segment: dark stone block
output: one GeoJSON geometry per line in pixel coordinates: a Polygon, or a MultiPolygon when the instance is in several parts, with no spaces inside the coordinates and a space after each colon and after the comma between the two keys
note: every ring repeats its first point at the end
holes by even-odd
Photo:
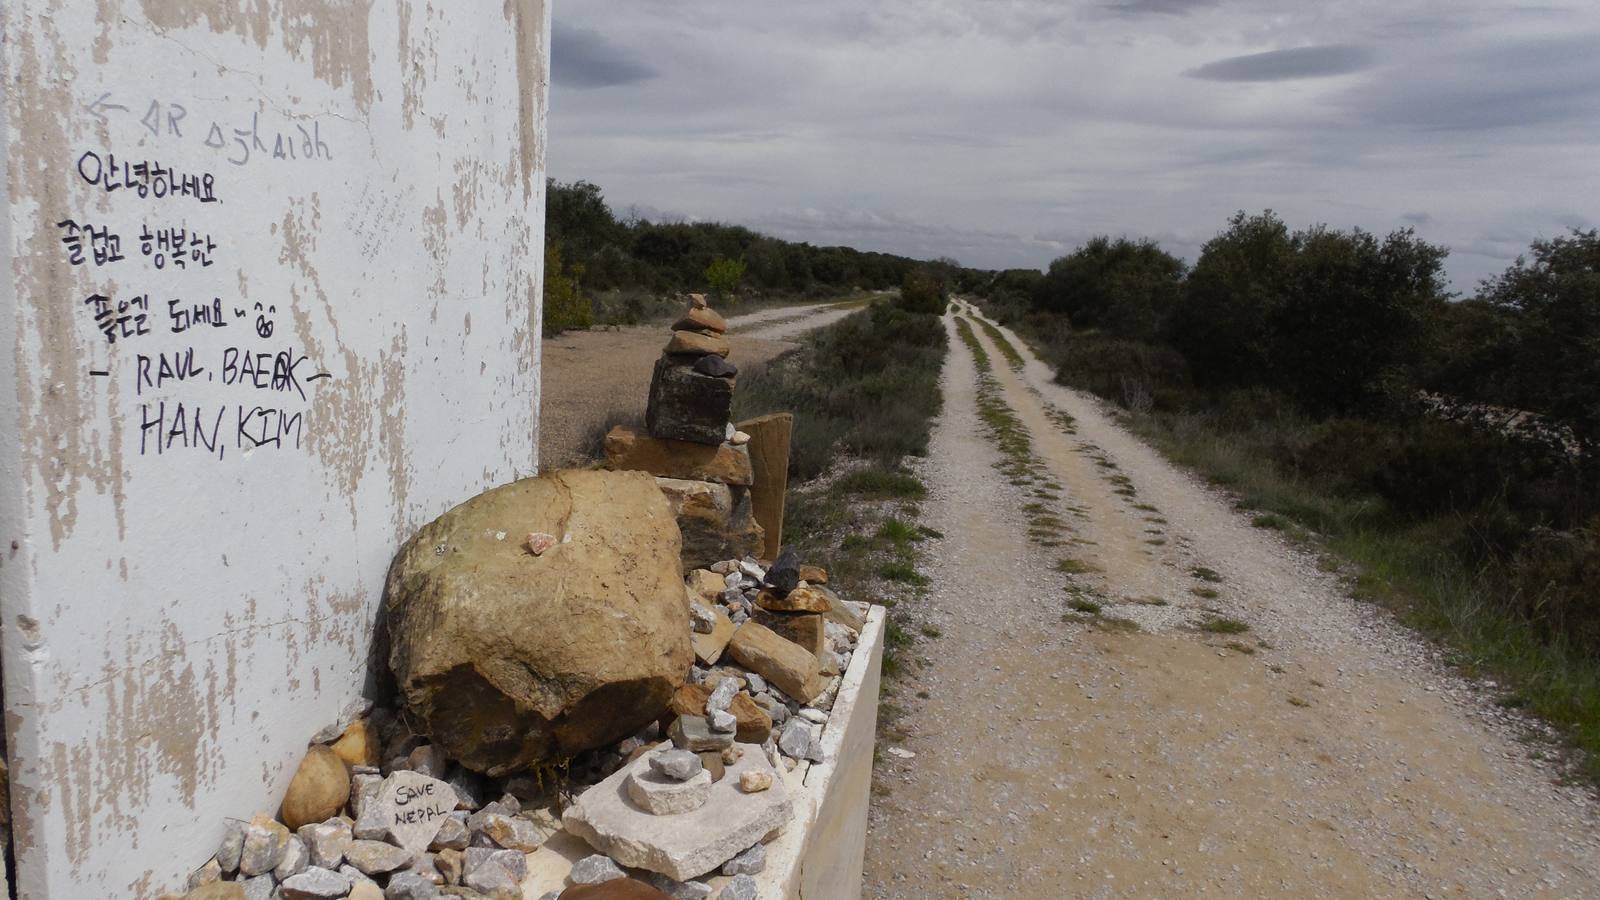
{"type": "Polygon", "coordinates": [[[709,445],[719,445],[725,443],[735,380],[702,374],[670,357],[663,356],[655,365],[646,417],[648,432],[657,438],[686,441],[709,445]]]}
{"type": "Polygon", "coordinates": [[[735,377],[738,372],[737,367],[720,356],[712,354],[699,358],[693,365],[694,371],[700,374],[722,378],[735,377]]]}
{"type": "Polygon", "coordinates": [[[786,595],[797,587],[800,580],[799,572],[800,562],[797,552],[793,546],[784,546],[775,561],[767,571],[766,583],[773,591],[781,596],[786,595]]]}

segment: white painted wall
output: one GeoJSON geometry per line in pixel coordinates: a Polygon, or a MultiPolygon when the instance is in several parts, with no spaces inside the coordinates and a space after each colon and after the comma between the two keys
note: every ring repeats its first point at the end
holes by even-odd
{"type": "Polygon", "coordinates": [[[20,890],[22,897],[155,897],[210,855],[225,817],[274,810],[308,739],[361,693],[385,567],[412,530],[462,499],[535,470],[549,15],[545,0],[9,0],[2,4],[5,192],[0,350],[0,632],[20,890]],[[145,160],[209,181],[216,200],[103,188],[114,154],[118,183],[145,160]],[[70,219],[119,233],[123,260],[73,265],[58,222],[70,219]],[[198,233],[213,265],[162,263],[141,247],[141,229],[198,233]],[[148,295],[143,331],[130,319],[110,343],[97,326],[92,295],[110,297],[111,309],[148,295]],[[222,322],[174,333],[170,301],[220,308],[222,322]],[[185,380],[156,383],[161,360],[189,362],[198,369],[185,380]],[[260,384],[236,363],[269,353],[260,384]],[[270,373],[283,352],[289,372],[270,373]]]}

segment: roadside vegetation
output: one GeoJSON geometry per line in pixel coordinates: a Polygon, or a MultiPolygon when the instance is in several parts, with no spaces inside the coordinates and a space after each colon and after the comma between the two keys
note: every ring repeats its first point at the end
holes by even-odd
{"type": "Polygon", "coordinates": [[[1402,230],[1385,237],[1318,226],[1294,231],[1270,212],[1234,217],[1190,268],[1152,242],[1100,237],[1040,272],[992,272],[976,290],[990,314],[1028,338],[1058,369],[1057,381],[1098,394],[1124,412],[1128,426],[1175,459],[1232,490],[1257,526],[1328,550],[1327,568],[1347,573],[1355,595],[1384,603],[1404,621],[1446,644],[1452,661],[1470,674],[1492,676],[1507,690],[1503,700],[1553,722],[1581,751],[1588,776],[1600,780],[1600,236],[1582,231],[1532,245],[1529,255],[1464,299],[1447,295],[1442,278],[1446,251],[1402,230]]]}
{"type": "Polygon", "coordinates": [[[920,569],[924,543],[941,535],[919,523],[926,487],[905,462],[927,454],[932,421],[942,409],[939,377],[948,348],[944,327],[936,314],[945,306],[941,295],[932,314],[910,311],[915,305],[885,300],[809,335],[800,348],[740,374],[734,402],[736,420],[781,410],[795,413],[783,542],[797,546],[803,559],[826,568],[844,596],[887,606],[884,665],[887,678],[879,728],[890,739],[896,738],[898,678],[918,662],[913,648],[918,640],[939,635],[937,624],[921,619],[919,609],[930,582],[920,569]]]}
{"type": "Polygon", "coordinates": [[[900,288],[912,278],[927,282],[936,292],[935,301],[942,310],[944,286],[960,268],[951,260],[924,262],[889,254],[789,242],[734,225],[647,220],[631,213],[619,217],[607,203],[600,187],[585,181],[563,183],[547,181],[545,335],[554,335],[566,330],[642,323],[675,316],[682,312],[681,293],[701,292],[713,295],[719,307],[738,307],[741,311],[773,305],[856,296],[900,288]]]}

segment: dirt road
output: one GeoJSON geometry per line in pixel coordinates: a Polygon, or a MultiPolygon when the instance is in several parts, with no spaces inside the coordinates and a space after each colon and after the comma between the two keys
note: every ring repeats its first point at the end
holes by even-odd
{"type": "MultiPolygon", "coordinates": [[[[669,336],[666,324],[568,333],[543,341],[540,431],[540,466],[565,467],[586,464],[591,434],[603,424],[629,416],[643,417],[653,366],[669,336]]],[[[793,341],[805,333],[844,317],[859,307],[829,303],[774,308],[742,316],[729,317],[732,361],[743,367],[766,361],[794,347],[793,341]]]]}
{"type": "Polygon", "coordinates": [[[1040,488],[1014,485],[978,418],[978,369],[947,315],[953,345],[944,376],[946,406],[921,473],[932,491],[922,521],[947,536],[930,547],[932,592],[922,616],[943,634],[920,645],[928,664],[905,678],[909,760],[882,753],[868,834],[866,897],[1600,897],[1596,807],[1584,790],[1554,786],[1556,776],[1487,696],[1444,670],[1428,646],[1372,608],[1352,601],[1313,556],[1252,525],[1222,497],[1176,470],[1110,420],[1092,400],[1050,383],[1050,370],[1008,334],[1027,362],[1016,372],[981,329],[998,395],[1027,430],[1043,477],[1062,487],[1052,505],[1067,525],[1067,546],[1044,548],[1028,538],[1040,488]],[[1104,606],[1098,615],[1068,609],[1070,601],[1104,606]]]}

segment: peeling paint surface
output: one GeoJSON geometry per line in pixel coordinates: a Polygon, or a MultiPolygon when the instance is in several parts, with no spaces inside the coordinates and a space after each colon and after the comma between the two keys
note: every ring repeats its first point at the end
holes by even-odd
{"type": "Polygon", "coordinates": [[[20,897],[152,897],[180,885],[216,844],[224,817],[274,811],[308,740],[363,690],[384,574],[395,549],[416,528],[467,497],[536,470],[549,9],[543,0],[63,0],[10,0],[0,10],[5,91],[0,265],[9,270],[0,322],[0,367],[13,377],[0,399],[0,548],[0,627],[20,897]]]}

